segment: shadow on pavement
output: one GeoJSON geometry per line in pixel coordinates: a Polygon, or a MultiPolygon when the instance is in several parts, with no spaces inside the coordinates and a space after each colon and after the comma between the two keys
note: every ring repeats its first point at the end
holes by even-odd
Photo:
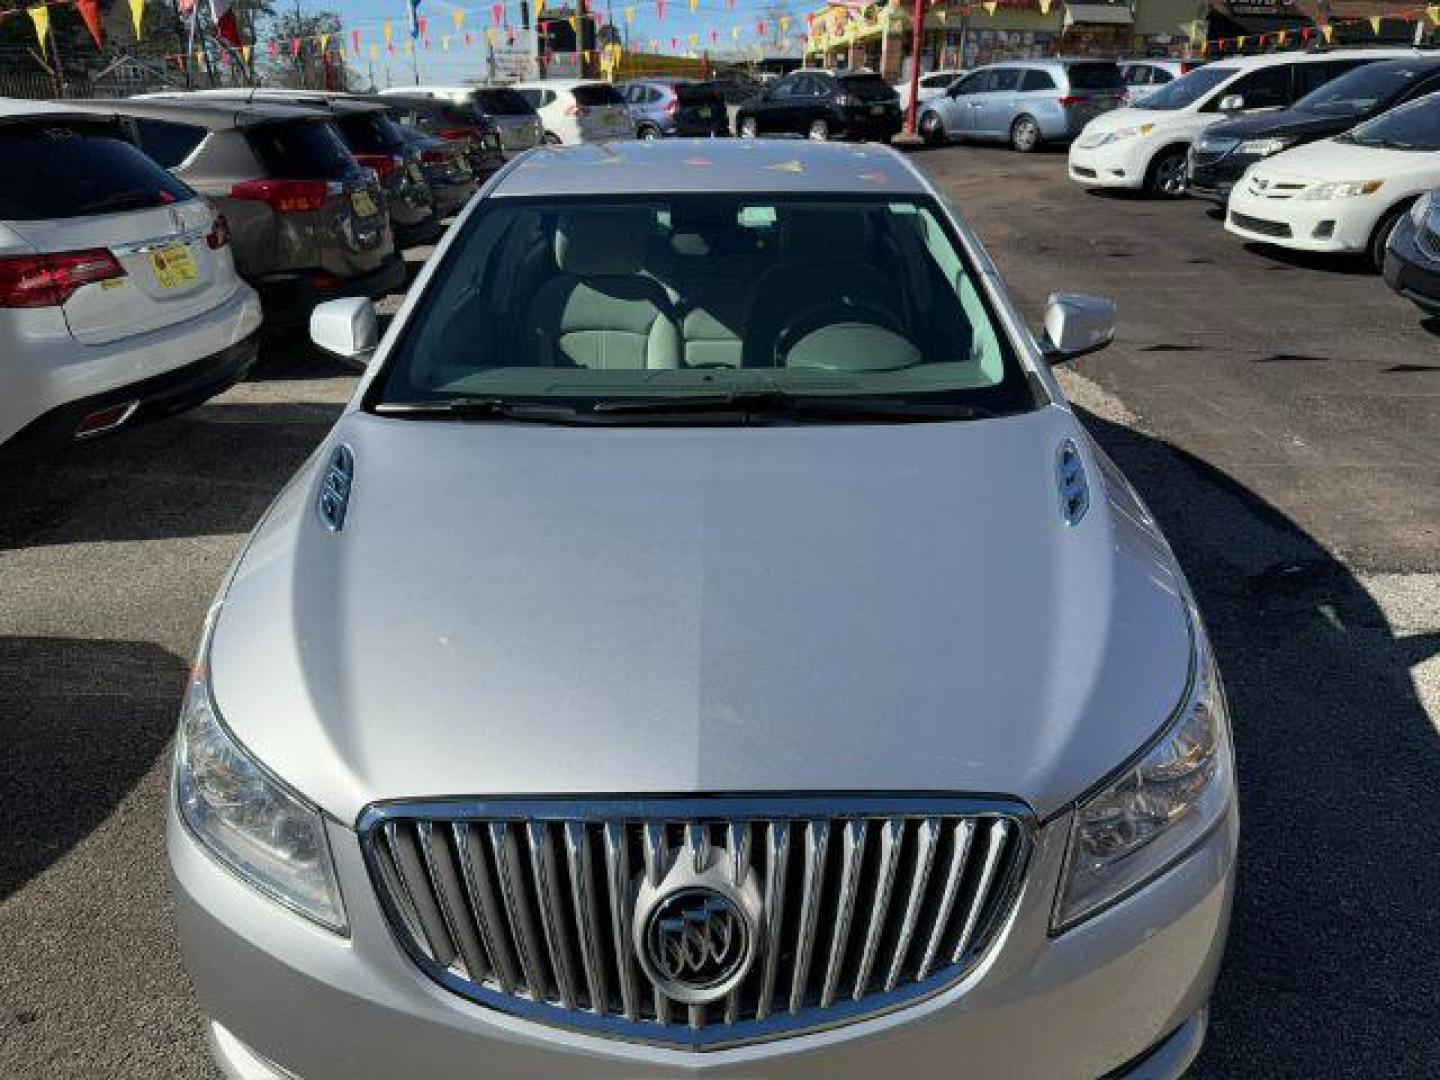
{"type": "Polygon", "coordinates": [[[1259,242],[1245,242],[1241,244],[1247,252],[1270,261],[1280,267],[1308,270],[1346,276],[1378,278],[1378,274],[1367,258],[1360,255],[1332,254],[1294,250],[1259,242]]]}
{"type": "Polygon", "coordinates": [[[0,791],[5,792],[5,827],[0,832],[0,901],[61,858],[104,820],[154,764],[173,734],[186,677],[186,662],[158,646],[143,642],[0,636],[0,716],[4,722],[5,750],[0,759],[0,791]]]}
{"type": "Polygon", "coordinates": [[[1213,1024],[1206,1048],[1190,1075],[1195,1080],[1244,1078],[1440,1077],[1440,860],[1440,736],[1417,696],[1410,668],[1440,651],[1440,634],[1397,635],[1381,609],[1349,571],[1280,513],[1213,468],[1157,440],[1081,411],[1088,428],[1139,489],[1176,549],[1206,617],[1232,705],[1240,773],[1242,826],[1240,874],[1230,944],[1213,1005],[1213,1024]]]}

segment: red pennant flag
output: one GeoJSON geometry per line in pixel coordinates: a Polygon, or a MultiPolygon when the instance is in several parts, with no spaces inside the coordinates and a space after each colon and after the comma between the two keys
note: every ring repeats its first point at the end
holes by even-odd
{"type": "Polygon", "coordinates": [[[713,47],[716,44],[718,36],[718,31],[714,28],[709,29],[709,39],[713,47]]]}
{"type": "Polygon", "coordinates": [[[764,20],[757,20],[756,25],[756,30],[757,36],[763,37],[766,33],[766,24],[764,20]]]}
{"type": "Polygon", "coordinates": [[[1304,40],[1310,40],[1313,35],[1313,28],[1306,27],[1302,29],[1301,33],[1304,40]]]}
{"type": "MultiPolygon", "coordinates": [[[[726,6],[727,10],[733,11],[735,7],[735,0],[726,0],[726,6]]],[[[809,17],[813,18],[813,14],[809,17]]]]}
{"type": "Polygon", "coordinates": [[[473,45],[471,32],[466,31],[464,34],[464,42],[467,48],[473,45]]]}
{"type": "Polygon", "coordinates": [[[516,40],[516,29],[512,26],[507,28],[507,43],[513,45],[516,40]]]}
{"type": "Polygon", "coordinates": [[[352,51],[357,57],[361,51],[361,32],[357,28],[351,31],[352,51]]]}
{"type": "Polygon", "coordinates": [[[232,7],[231,0],[210,0],[210,9],[216,28],[217,36],[225,43],[234,48],[241,47],[241,37],[238,22],[232,7]]]}
{"type": "Polygon", "coordinates": [[[665,16],[666,4],[666,0],[655,0],[656,6],[657,18],[663,21],[665,16]]]}
{"type": "Polygon", "coordinates": [[[299,58],[303,45],[302,39],[298,37],[292,38],[291,47],[292,56],[299,58]]]}
{"type": "Polygon", "coordinates": [[[417,25],[420,37],[428,40],[428,23],[429,21],[427,17],[419,17],[417,20],[417,25]]]}
{"type": "Polygon", "coordinates": [[[268,54],[273,59],[278,57],[279,52],[278,43],[272,39],[268,44],[268,54]]]}
{"type": "Polygon", "coordinates": [[[678,39],[675,37],[670,37],[670,47],[672,51],[678,50],[678,39]]]}
{"type": "Polygon", "coordinates": [[[497,3],[491,6],[492,25],[499,27],[502,23],[504,14],[504,8],[503,4],[497,3]]]}
{"type": "Polygon", "coordinates": [[[101,15],[99,7],[99,0],[75,0],[75,4],[98,49],[103,47],[103,39],[101,23],[101,15]]]}

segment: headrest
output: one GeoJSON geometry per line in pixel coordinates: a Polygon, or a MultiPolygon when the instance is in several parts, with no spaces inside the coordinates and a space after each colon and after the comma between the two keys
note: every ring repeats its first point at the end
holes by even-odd
{"type": "Polygon", "coordinates": [[[795,209],[783,213],[781,220],[781,256],[788,261],[864,261],[868,252],[868,225],[865,214],[853,210],[795,209]]]}
{"type": "Polygon", "coordinates": [[[562,216],[557,225],[554,244],[555,261],[562,272],[583,276],[628,276],[640,272],[646,238],[653,224],[652,215],[646,211],[606,209],[587,213],[562,216]]]}

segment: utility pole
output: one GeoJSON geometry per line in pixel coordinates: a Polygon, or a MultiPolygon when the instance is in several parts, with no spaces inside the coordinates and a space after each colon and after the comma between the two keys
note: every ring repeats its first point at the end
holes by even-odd
{"type": "Polygon", "coordinates": [[[47,37],[52,66],[52,79],[56,88],[57,96],[63,98],[67,96],[67,87],[54,27],[54,19],[52,18],[48,21],[47,30],[47,37]]]}
{"type": "Polygon", "coordinates": [[[911,141],[917,139],[918,94],[925,13],[925,0],[914,0],[912,15],[912,32],[911,69],[909,75],[909,98],[905,122],[905,132],[911,141]]]}

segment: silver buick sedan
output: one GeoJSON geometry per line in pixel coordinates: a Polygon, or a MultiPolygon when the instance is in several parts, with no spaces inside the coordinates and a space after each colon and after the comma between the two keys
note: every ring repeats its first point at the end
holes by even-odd
{"type": "Polygon", "coordinates": [[[1114,307],[1096,298],[1056,294],[1034,334],[1011,304],[992,262],[942,198],[900,155],[872,146],[668,141],[533,151],[504,167],[452,228],[381,341],[369,301],[333,300],[312,315],[314,340],[366,369],[346,414],[269,510],[225,582],[209,619],[179,726],[169,838],[180,933],[219,1065],[232,1078],[678,1077],[1177,1077],[1198,1051],[1229,921],[1238,823],[1229,718],[1211,651],[1187,585],[1153,518],[1066,405],[1050,365],[1109,343],[1114,307]]]}

